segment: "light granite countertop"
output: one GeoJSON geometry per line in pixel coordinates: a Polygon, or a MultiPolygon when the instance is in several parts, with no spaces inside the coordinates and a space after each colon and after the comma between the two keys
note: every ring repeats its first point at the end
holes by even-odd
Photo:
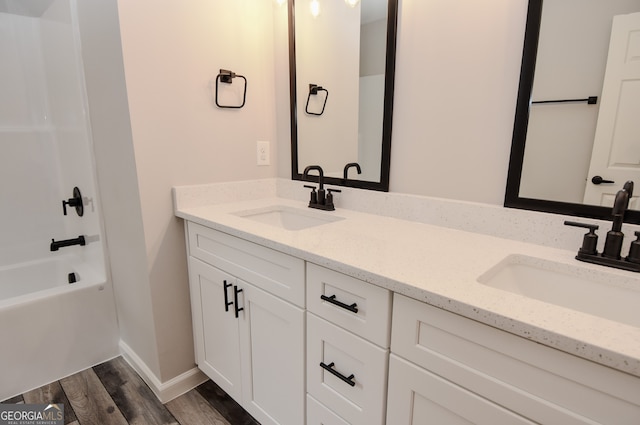
{"type": "MultiPolygon", "coordinates": [[[[588,273],[605,276],[615,276],[616,283],[640,292],[640,277],[634,273],[578,262],[574,252],[459,230],[338,208],[332,212],[309,210],[305,202],[275,197],[202,206],[182,206],[176,202],[176,216],[329,268],[528,339],[619,370],[640,377],[640,328],[597,317],[487,286],[478,282],[479,277],[510,255],[517,254],[557,263],[580,267],[588,273]],[[291,231],[238,216],[233,213],[268,207],[274,205],[287,206],[343,219],[307,229],[291,231]]],[[[578,293],[575,297],[588,297],[589,293],[578,293]]]]}

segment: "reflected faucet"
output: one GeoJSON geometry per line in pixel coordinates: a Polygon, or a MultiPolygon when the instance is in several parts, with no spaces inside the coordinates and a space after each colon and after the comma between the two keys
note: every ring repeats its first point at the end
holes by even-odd
{"type": "Polygon", "coordinates": [[[355,162],[351,163],[349,163],[345,165],[343,173],[343,180],[348,180],[348,172],[349,168],[354,167],[356,168],[358,174],[360,174],[362,173],[361,168],[359,164],[355,162]]]}

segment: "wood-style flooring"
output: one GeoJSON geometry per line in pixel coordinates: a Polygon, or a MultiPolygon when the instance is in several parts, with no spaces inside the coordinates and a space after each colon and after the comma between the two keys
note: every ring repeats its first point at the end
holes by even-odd
{"type": "Polygon", "coordinates": [[[33,404],[64,403],[65,425],[124,425],[129,424],[142,425],[169,424],[192,425],[261,425],[213,382],[209,380],[185,394],[163,405],[144,382],[121,356],[112,360],[2,402],[3,403],[24,403],[33,404]]]}

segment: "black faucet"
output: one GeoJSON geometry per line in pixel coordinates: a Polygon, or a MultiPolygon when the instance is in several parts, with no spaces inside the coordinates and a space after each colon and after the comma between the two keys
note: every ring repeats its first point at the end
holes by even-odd
{"type": "Polygon", "coordinates": [[[319,172],[318,179],[319,187],[317,193],[314,186],[305,185],[304,187],[313,189],[310,198],[309,207],[329,211],[335,210],[335,207],[333,203],[333,197],[332,192],[342,192],[337,189],[328,189],[325,197],[324,182],[324,173],[322,169],[319,165],[312,165],[306,167],[303,173],[303,177],[307,180],[310,171],[315,170],[319,172]]]}
{"type": "Polygon", "coordinates": [[[621,257],[621,252],[624,239],[624,235],[621,230],[625,214],[628,208],[629,202],[633,194],[634,182],[628,181],[616,195],[612,211],[612,220],[613,222],[611,230],[607,233],[603,251],[600,255],[596,249],[597,240],[598,236],[595,233],[599,226],[592,224],[586,224],[569,221],[565,221],[564,225],[587,228],[590,231],[584,235],[582,247],[579,249],[576,259],[587,262],[618,268],[631,271],[640,272],[640,232],[635,232],[637,239],[631,243],[630,251],[628,256],[624,258],[621,257]]]}
{"type": "Polygon", "coordinates": [[[355,162],[351,163],[349,163],[345,165],[343,172],[343,180],[348,180],[348,172],[349,168],[354,167],[356,168],[358,174],[360,174],[362,173],[361,168],[359,164],[355,162]]]}

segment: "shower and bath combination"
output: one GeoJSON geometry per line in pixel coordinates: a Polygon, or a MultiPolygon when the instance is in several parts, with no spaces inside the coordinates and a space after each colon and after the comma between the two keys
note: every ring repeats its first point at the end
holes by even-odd
{"type": "Polygon", "coordinates": [[[107,274],[103,228],[100,217],[100,200],[94,163],[90,113],[84,74],[82,36],[95,31],[91,26],[81,26],[83,14],[94,13],[90,8],[81,9],[79,0],[46,0],[34,2],[21,0],[2,0],[0,4],[2,75],[0,79],[0,147],[0,181],[12,183],[0,186],[0,334],[8,349],[0,350],[0,401],[93,366],[118,354],[118,331],[112,286],[107,274]]]}

